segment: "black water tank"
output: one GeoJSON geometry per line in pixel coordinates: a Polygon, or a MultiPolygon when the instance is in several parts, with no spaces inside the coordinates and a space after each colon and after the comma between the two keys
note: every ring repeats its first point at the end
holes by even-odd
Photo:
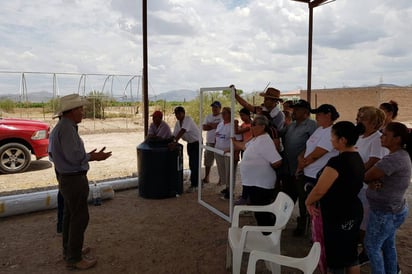
{"type": "Polygon", "coordinates": [[[167,145],[167,143],[161,142],[144,142],[137,146],[137,149],[139,193],[140,197],[158,199],[174,197],[178,194],[182,194],[183,190],[183,146],[178,143],[174,150],[170,150],[167,145]]]}

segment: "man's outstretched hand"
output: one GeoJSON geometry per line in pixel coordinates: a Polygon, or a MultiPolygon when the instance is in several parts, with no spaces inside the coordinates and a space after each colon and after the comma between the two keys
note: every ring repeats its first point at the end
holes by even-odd
{"type": "Polygon", "coordinates": [[[105,152],[103,151],[107,148],[105,147],[103,147],[100,151],[96,152],[98,150],[96,149],[95,149],[89,152],[90,158],[89,162],[90,161],[100,161],[104,160],[108,158],[112,155],[112,152],[105,152]]]}

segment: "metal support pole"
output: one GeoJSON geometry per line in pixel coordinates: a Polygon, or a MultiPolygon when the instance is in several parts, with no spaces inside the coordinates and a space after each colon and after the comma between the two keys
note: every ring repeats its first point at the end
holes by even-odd
{"type": "Polygon", "coordinates": [[[142,0],[142,13],[143,41],[143,94],[143,108],[144,130],[144,136],[147,136],[148,132],[148,119],[149,115],[148,84],[148,49],[147,44],[148,46],[147,39],[147,0],[142,0]]]}
{"type": "Polygon", "coordinates": [[[313,31],[313,8],[309,3],[309,28],[308,47],[308,59],[307,78],[307,100],[310,104],[311,102],[311,94],[312,66],[312,51],[313,31]]]}

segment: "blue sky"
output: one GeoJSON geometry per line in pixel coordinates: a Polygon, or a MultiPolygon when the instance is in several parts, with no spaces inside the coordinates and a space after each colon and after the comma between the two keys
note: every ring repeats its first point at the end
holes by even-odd
{"type": "MultiPolygon", "coordinates": [[[[148,5],[149,59],[149,71],[150,93],[155,94],[178,89],[188,89],[195,90],[201,87],[235,85],[247,92],[258,91],[264,88],[268,82],[282,91],[306,89],[308,21],[308,10],[306,4],[288,0],[233,1],[229,0],[149,0],[148,5]]],[[[0,48],[2,55],[0,62],[0,71],[35,71],[116,74],[142,74],[141,1],[123,0],[35,0],[0,1],[0,48]]],[[[314,15],[313,68],[312,88],[327,88],[377,85],[381,82],[400,85],[412,85],[412,40],[410,36],[412,16],[412,0],[371,0],[353,1],[338,0],[316,8],[314,15]]],[[[18,76],[0,74],[0,93],[19,89],[18,76]]],[[[28,86],[32,91],[49,89],[51,85],[46,76],[31,77],[28,86]]],[[[68,80],[60,76],[61,93],[73,92],[79,84],[76,76],[71,85],[64,85],[68,80]]],[[[101,89],[104,77],[88,80],[91,89],[101,89]]],[[[118,93],[123,93],[128,77],[115,80],[118,93]]]]}

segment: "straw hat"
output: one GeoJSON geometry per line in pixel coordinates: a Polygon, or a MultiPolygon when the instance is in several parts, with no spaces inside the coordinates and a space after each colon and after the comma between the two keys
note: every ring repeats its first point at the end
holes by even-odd
{"type": "Polygon", "coordinates": [[[259,94],[260,96],[269,98],[277,100],[281,102],[283,102],[283,99],[280,98],[280,91],[277,89],[270,87],[266,90],[266,91],[259,94]]]}
{"type": "Polygon", "coordinates": [[[53,114],[52,119],[55,119],[62,116],[62,113],[57,110],[59,112],[56,112],[53,114]]]}
{"type": "Polygon", "coordinates": [[[57,115],[61,114],[66,111],[74,109],[85,105],[88,103],[87,100],[83,99],[77,94],[69,94],[71,95],[67,95],[60,98],[60,108],[57,110],[56,111],[55,115],[57,115]]]}

